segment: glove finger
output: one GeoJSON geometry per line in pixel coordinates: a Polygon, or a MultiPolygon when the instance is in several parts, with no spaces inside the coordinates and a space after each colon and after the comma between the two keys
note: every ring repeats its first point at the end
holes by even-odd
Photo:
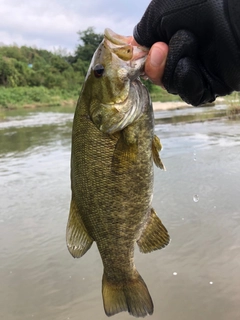
{"type": "Polygon", "coordinates": [[[164,73],[162,81],[164,86],[169,93],[178,94],[176,86],[174,82],[174,76],[175,70],[178,64],[181,59],[188,56],[193,58],[197,56],[198,45],[197,41],[195,37],[191,32],[184,30],[178,30],[171,39],[169,45],[169,51],[167,59],[164,73]]]}
{"type": "Polygon", "coordinates": [[[209,102],[215,101],[215,95],[213,94],[210,86],[203,75],[199,66],[194,59],[187,57],[179,61],[174,73],[173,80],[174,86],[177,92],[182,99],[186,102],[195,106],[209,102]]]}

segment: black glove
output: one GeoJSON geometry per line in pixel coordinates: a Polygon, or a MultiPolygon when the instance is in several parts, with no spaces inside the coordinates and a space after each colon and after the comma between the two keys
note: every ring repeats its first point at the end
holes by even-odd
{"type": "Polygon", "coordinates": [[[169,52],[163,77],[163,84],[168,92],[179,95],[186,102],[196,106],[208,102],[214,101],[217,96],[223,96],[228,94],[235,90],[240,91],[240,0],[153,0],[150,4],[141,20],[134,30],[134,38],[140,45],[151,47],[155,42],[162,41],[169,45],[169,52]]]}

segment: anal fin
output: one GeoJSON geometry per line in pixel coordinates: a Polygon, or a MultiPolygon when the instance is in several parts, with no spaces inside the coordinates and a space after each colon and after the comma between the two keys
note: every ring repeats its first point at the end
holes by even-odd
{"type": "Polygon", "coordinates": [[[167,170],[166,169],[159,155],[160,150],[161,152],[162,146],[160,140],[156,135],[154,135],[152,143],[152,149],[153,159],[156,166],[163,170],[167,170]]]}
{"type": "Polygon", "coordinates": [[[72,199],[70,207],[70,211],[67,225],[66,236],[66,240],[68,249],[71,254],[74,258],[79,258],[85,254],[89,249],[93,243],[93,239],[89,236],[78,211],[78,209],[73,199],[72,199]]]}
{"type": "Polygon", "coordinates": [[[161,249],[168,245],[170,238],[167,230],[164,226],[159,218],[153,208],[152,209],[145,228],[146,229],[144,229],[140,238],[137,242],[139,248],[142,253],[147,253],[156,250],[161,249]]]}

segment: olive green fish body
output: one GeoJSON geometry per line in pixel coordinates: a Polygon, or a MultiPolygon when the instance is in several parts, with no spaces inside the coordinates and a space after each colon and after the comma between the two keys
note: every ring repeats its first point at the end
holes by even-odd
{"type": "MultiPolygon", "coordinates": [[[[104,103],[103,99],[116,99],[111,90],[104,88],[110,92],[104,97],[100,89],[95,98],[92,92],[96,81],[98,87],[99,83],[94,77],[95,60],[101,58],[101,62],[104,66],[106,74],[114,67],[112,59],[110,65],[104,59],[109,54],[109,50],[103,54],[104,41],[97,51],[78,102],[73,122],[71,168],[71,178],[72,198],[67,231],[67,243],[70,253],[75,257],[81,257],[91,246],[94,240],[97,245],[104,265],[103,286],[102,290],[105,312],[109,316],[125,310],[137,317],[153,313],[153,304],[147,288],[143,280],[137,271],[134,264],[134,246],[137,241],[141,252],[149,252],[163,247],[169,243],[168,233],[151,206],[153,187],[153,159],[158,166],[163,167],[158,154],[161,148],[160,142],[153,132],[154,124],[152,107],[147,90],[138,79],[126,80],[123,87],[121,83],[113,89],[123,93],[123,101],[114,101],[114,103],[104,103]],[[131,103],[136,103],[136,110],[132,108],[131,103]],[[125,88],[129,95],[125,96],[125,88]]],[[[122,48],[119,54],[122,60],[127,54],[122,48]]],[[[109,85],[109,79],[102,78],[102,83],[109,85]]],[[[118,81],[119,76],[111,80],[118,81]]],[[[120,80],[124,79],[120,73],[120,80]]]]}
{"type": "MultiPolygon", "coordinates": [[[[96,241],[104,262],[108,258],[118,265],[121,264],[120,256],[126,260],[130,260],[129,256],[133,257],[133,250],[134,242],[139,238],[141,225],[143,224],[146,213],[150,210],[153,181],[153,176],[152,153],[151,149],[153,132],[153,125],[152,112],[150,106],[146,104],[146,111],[139,120],[132,124],[132,130],[138,132],[136,139],[135,145],[126,145],[125,150],[121,150],[121,145],[126,143],[124,140],[124,134],[128,128],[124,129],[120,134],[110,135],[103,133],[96,128],[88,116],[76,113],[76,118],[82,120],[75,123],[73,128],[72,163],[72,184],[73,196],[88,232],[94,241],[96,241]],[[132,150],[137,153],[134,159],[124,159],[129,156],[123,152],[128,153],[128,147],[130,154],[132,150]],[[110,258],[104,252],[112,250],[110,258]],[[127,256],[124,249],[129,248],[127,256]],[[120,145],[120,149],[118,151],[118,144],[120,145]]],[[[140,84],[143,90],[147,90],[140,84]]],[[[108,261],[104,265],[108,266],[108,261]]]]}

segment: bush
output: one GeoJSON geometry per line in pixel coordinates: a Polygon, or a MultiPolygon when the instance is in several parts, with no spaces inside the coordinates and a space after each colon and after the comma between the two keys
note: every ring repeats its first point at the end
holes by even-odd
{"type": "Polygon", "coordinates": [[[48,89],[42,86],[38,87],[20,87],[10,88],[0,87],[0,107],[9,108],[16,108],[29,105],[43,105],[41,104],[47,105],[60,104],[64,101],[69,100],[76,102],[79,94],[78,90],[53,89],[48,89]]]}

